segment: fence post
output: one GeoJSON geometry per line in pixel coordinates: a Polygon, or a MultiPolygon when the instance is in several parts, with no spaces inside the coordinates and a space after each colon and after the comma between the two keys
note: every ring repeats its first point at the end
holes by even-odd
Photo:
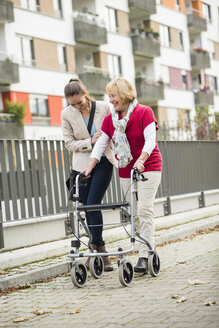
{"type": "Polygon", "coordinates": [[[4,248],[4,243],[3,228],[2,215],[1,200],[0,203],[0,249],[4,248]]]}

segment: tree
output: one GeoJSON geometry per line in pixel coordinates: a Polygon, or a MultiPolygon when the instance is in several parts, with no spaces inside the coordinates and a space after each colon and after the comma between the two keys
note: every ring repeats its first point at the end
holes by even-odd
{"type": "Polygon", "coordinates": [[[209,114],[209,109],[206,105],[205,107],[197,107],[196,110],[195,122],[196,124],[196,134],[197,140],[217,140],[217,138],[219,131],[219,126],[217,121],[211,122],[210,124],[209,119],[212,115],[213,114],[209,114]]]}

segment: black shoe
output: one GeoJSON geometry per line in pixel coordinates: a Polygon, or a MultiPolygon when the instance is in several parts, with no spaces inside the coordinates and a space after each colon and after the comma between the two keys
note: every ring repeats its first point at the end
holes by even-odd
{"type": "Polygon", "coordinates": [[[134,268],[134,272],[144,273],[147,274],[148,272],[148,258],[139,257],[137,264],[134,268]]]}

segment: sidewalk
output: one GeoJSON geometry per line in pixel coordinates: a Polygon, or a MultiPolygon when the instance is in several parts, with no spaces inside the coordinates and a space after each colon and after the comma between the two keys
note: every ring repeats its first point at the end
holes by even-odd
{"type": "MultiPolygon", "coordinates": [[[[12,292],[3,294],[0,298],[0,327],[5,328],[19,327],[26,328],[46,328],[50,327],[61,328],[77,328],[81,327],[92,328],[136,328],[213,328],[218,327],[219,313],[218,273],[219,263],[216,259],[219,255],[219,248],[218,239],[219,231],[214,231],[207,233],[199,234],[193,238],[187,238],[181,241],[168,244],[163,247],[156,247],[161,261],[161,271],[158,277],[154,278],[149,275],[135,274],[131,286],[126,288],[121,285],[118,278],[118,268],[114,259],[113,260],[115,270],[111,272],[105,272],[100,279],[94,279],[89,272],[86,285],[82,288],[77,288],[72,284],[71,277],[68,273],[55,278],[33,284],[12,292]]],[[[129,244],[127,238],[109,245],[125,247],[125,244],[129,244]]],[[[135,264],[139,255],[130,254],[125,258],[135,264]]]]}
{"type": "MultiPolygon", "coordinates": [[[[7,252],[0,253],[0,271],[4,271],[0,278],[0,290],[17,286],[20,284],[32,283],[39,280],[48,278],[52,276],[68,272],[68,257],[66,256],[70,249],[70,242],[72,238],[62,240],[7,252]]],[[[200,230],[204,230],[208,228],[213,228],[219,225],[219,205],[217,205],[186,212],[185,212],[155,219],[156,226],[155,239],[155,244],[158,245],[168,242],[180,239],[193,234],[200,230]]],[[[104,237],[108,249],[114,248],[113,243],[123,239],[127,239],[127,235],[123,227],[115,227],[117,228],[109,229],[104,231],[104,237]]],[[[86,238],[82,240],[87,242],[86,238]]]]}

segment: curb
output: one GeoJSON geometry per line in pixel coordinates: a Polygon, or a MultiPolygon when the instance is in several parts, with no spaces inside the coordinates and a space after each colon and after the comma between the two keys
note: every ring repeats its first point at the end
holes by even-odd
{"type": "MultiPolygon", "coordinates": [[[[21,285],[24,285],[28,283],[35,283],[43,279],[47,279],[56,276],[69,272],[69,267],[68,262],[64,262],[66,263],[62,263],[50,265],[44,268],[35,269],[28,272],[22,274],[18,274],[11,277],[3,278],[0,282],[0,289],[1,291],[21,285]]],[[[219,215],[203,220],[205,222],[200,222],[200,220],[197,222],[188,223],[184,225],[183,229],[178,230],[163,234],[163,235],[155,237],[155,245],[159,245],[166,242],[175,241],[181,238],[189,236],[199,231],[202,231],[208,228],[213,228],[219,225],[219,215]]]]}

